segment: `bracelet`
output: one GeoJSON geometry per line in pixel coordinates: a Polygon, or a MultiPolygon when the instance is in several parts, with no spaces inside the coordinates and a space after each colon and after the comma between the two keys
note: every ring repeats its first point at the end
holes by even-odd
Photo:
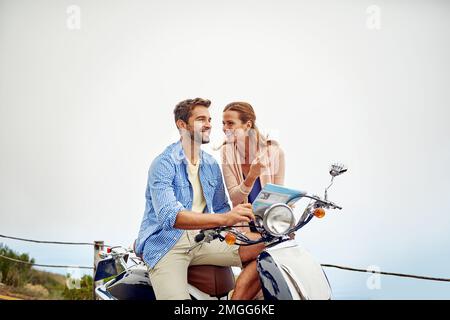
{"type": "Polygon", "coordinates": [[[245,192],[243,189],[242,191],[242,187],[243,186],[239,185],[239,189],[241,193],[248,195],[250,192],[251,191],[245,192]]]}

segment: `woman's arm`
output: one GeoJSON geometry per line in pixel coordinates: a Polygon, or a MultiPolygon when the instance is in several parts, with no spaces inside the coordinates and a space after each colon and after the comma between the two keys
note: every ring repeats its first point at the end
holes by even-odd
{"type": "Polygon", "coordinates": [[[233,207],[239,204],[245,203],[248,196],[252,188],[247,187],[244,182],[240,184],[238,182],[238,177],[236,177],[233,168],[233,164],[227,161],[225,152],[224,147],[221,151],[222,157],[222,170],[225,182],[233,207]]]}
{"type": "Polygon", "coordinates": [[[274,184],[283,185],[284,185],[285,173],[285,158],[284,151],[278,145],[277,149],[277,153],[274,159],[274,166],[273,170],[274,174],[274,184]]]}

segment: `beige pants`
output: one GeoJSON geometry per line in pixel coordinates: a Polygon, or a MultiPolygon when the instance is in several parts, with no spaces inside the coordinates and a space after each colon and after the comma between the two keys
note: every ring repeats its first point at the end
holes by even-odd
{"type": "Polygon", "coordinates": [[[158,300],[176,300],[191,299],[188,291],[187,274],[188,266],[193,265],[204,265],[233,266],[242,267],[238,250],[240,246],[234,245],[231,246],[217,239],[208,243],[204,243],[187,253],[190,247],[196,244],[194,239],[198,231],[186,230],[178,241],[174,246],[167,254],[163,256],[153,268],[148,270],[153,289],[158,300]]]}

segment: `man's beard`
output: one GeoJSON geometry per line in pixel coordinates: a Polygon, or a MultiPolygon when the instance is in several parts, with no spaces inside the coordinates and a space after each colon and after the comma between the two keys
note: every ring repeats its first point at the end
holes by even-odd
{"type": "Polygon", "coordinates": [[[197,132],[193,131],[189,131],[191,140],[198,143],[205,144],[209,143],[210,141],[209,135],[208,135],[203,134],[209,132],[207,131],[203,131],[197,132]]]}

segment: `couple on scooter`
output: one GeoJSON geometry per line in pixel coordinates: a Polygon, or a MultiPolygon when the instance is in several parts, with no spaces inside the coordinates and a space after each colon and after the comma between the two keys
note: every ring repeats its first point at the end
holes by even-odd
{"type": "MultiPolygon", "coordinates": [[[[177,104],[174,111],[175,122],[180,134],[180,140],[167,147],[152,163],[149,170],[146,194],[146,206],[135,249],[137,254],[141,254],[148,268],[151,282],[157,299],[190,299],[187,278],[187,270],[190,265],[238,266],[244,268],[238,277],[231,299],[246,300],[254,298],[261,288],[256,266],[256,258],[264,248],[264,244],[245,246],[229,245],[220,241],[212,241],[190,249],[195,243],[194,238],[200,229],[244,223],[254,220],[251,204],[265,183],[283,184],[284,176],[284,153],[277,143],[262,136],[256,126],[256,116],[251,105],[244,102],[234,102],[227,105],[223,112],[223,128],[226,138],[221,148],[223,177],[219,165],[211,155],[201,150],[201,145],[210,142],[211,120],[209,109],[211,101],[199,98],[185,100],[177,104]],[[224,186],[224,180],[234,208],[230,208],[224,186]]],[[[259,238],[259,234],[248,232],[247,237],[255,239],[259,238]]]]}

